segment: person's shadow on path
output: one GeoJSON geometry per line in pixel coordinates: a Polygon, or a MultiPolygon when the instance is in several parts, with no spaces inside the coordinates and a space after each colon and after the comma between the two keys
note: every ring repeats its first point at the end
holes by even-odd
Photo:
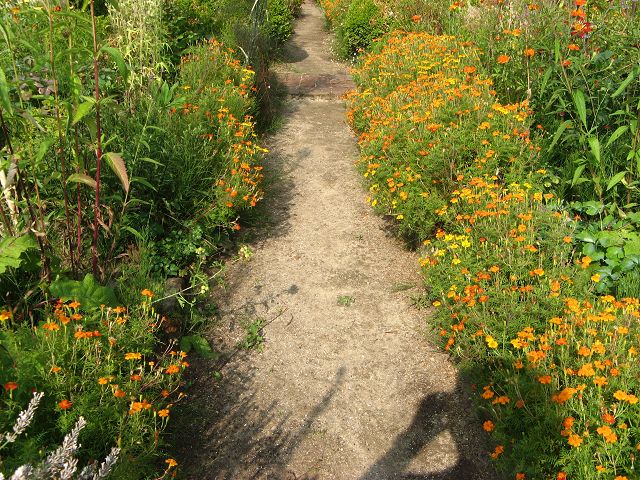
{"type": "Polygon", "coordinates": [[[440,392],[425,396],[420,403],[411,424],[396,437],[391,448],[372,465],[358,480],[490,480],[498,478],[496,473],[489,461],[485,446],[486,440],[482,438],[481,430],[474,425],[470,428],[474,415],[461,400],[463,388],[459,386],[452,392],[440,392]],[[448,432],[453,439],[447,452],[442,451],[442,447],[437,445],[433,452],[421,453],[422,449],[444,432],[448,432]],[[407,473],[413,460],[420,455],[425,456],[427,462],[433,469],[434,473],[407,473]],[[449,463],[444,457],[457,457],[455,465],[438,472],[438,464],[449,463]]]}

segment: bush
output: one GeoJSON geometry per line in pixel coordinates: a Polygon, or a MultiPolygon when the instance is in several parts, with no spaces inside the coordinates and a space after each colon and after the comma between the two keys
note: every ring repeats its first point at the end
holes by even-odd
{"type": "Polygon", "coordinates": [[[380,36],[384,33],[385,29],[384,19],[380,10],[373,0],[356,0],[350,3],[343,18],[341,20],[337,28],[338,52],[343,58],[348,58],[366,49],[374,39],[380,36]]]}
{"type": "Polygon", "coordinates": [[[267,14],[265,27],[268,37],[278,45],[284,44],[293,33],[293,27],[294,15],[292,9],[286,0],[268,0],[267,7],[267,14]]]}

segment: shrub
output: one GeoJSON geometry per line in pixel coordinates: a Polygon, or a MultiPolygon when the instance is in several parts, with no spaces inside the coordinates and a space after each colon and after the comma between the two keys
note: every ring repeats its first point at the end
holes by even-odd
{"type": "Polygon", "coordinates": [[[384,33],[385,29],[384,19],[378,6],[371,0],[356,0],[350,3],[346,11],[337,28],[338,51],[341,56],[347,58],[352,56],[367,48],[375,38],[379,37],[384,33]]]}
{"type": "Polygon", "coordinates": [[[292,9],[286,0],[268,0],[267,7],[267,14],[265,28],[267,34],[277,45],[282,44],[293,34],[293,27],[294,15],[292,9]]]}

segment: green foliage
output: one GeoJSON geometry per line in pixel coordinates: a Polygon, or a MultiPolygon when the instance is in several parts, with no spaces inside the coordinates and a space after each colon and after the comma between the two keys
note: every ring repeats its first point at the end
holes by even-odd
{"type": "Polygon", "coordinates": [[[379,8],[373,0],[356,0],[350,3],[343,18],[337,28],[338,48],[340,55],[345,58],[353,56],[366,49],[374,39],[382,35],[385,31],[384,19],[379,8]]]}
{"type": "Polygon", "coordinates": [[[291,8],[286,0],[268,0],[267,5],[267,16],[265,26],[266,33],[276,44],[282,44],[293,34],[293,24],[294,16],[291,8]]]}
{"type": "Polygon", "coordinates": [[[115,307],[118,303],[114,290],[106,286],[102,286],[97,282],[92,274],[86,274],[82,281],[77,281],[59,277],[51,283],[49,290],[52,296],[63,301],[74,300],[78,301],[87,308],[92,309],[99,309],[101,305],[109,307],[115,307]]]}
{"type": "Polygon", "coordinates": [[[36,250],[38,246],[36,241],[32,234],[26,234],[19,237],[14,237],[10,236],[0,239],[0,275],[6,272],[8,268],[18,268],[22,266],[26,260],[26,254],[30,251],[36,250]]]}
{"type": "Polygon", "coordinates": [[[264,338],[262,330],[266,324],[265,319],[258,318],[252,321],[246,320],[242,326],[245,331],[245,336],[243,340],[238,343],[238,347],[247,350],[255,349],[261,352],[264,342],[264,338]]]}
{"type": "Polygon", "coordinates": [[[0,384],[16,386],[13,390],[5,389],[0,399],[0,431],[9,431],[16,414],[28,402],[32,391],[46,392],[29,433],[4,449],[1,470],[6,473],[25,463],[37,463],[44,452],[53,449],[81,415],[91,420],[82,433],[82,462],[104,456],[113,445],[122,448],[121,462],[112,478],[131,479],[146,478],[153,469],[153,460],[162,454],[158,435],[166,427],[171,404],[179,399],[177,389],[184,366],[182,356],[158,353],[172,348],[155,349],[155,332],[162,327],[148,300],[129,308],[95,308],[73,302],[66,304],[59,302],[34,329],[31,325],[15,325],[12,330],[0,325],[0,348],[11,360],[10,367],[0,369],[0,384]]]}

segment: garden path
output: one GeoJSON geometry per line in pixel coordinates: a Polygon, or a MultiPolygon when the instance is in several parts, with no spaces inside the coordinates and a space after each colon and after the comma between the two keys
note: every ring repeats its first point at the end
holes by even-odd
{"type": "Polygon", "coordinates": [[[225,291],[216,298],[221,320],[211,333],[211,341],[221,350],[241,339],[249,322],[265,319],[263,351],[236,351],[225,363],[194,360],[193,384],[176,432],[177,456],[186,479],[207,479],[380,479],[489,480],[496,477],[483,452],[483,434],[449,358],[426,340],[424,314],[410,306],[410,296],[421,291],[416,256],[402,247],[368,205],[354,163],[358,155],[356,142],[345,121],[345,106],[339,95],[352,86],[345,65],[332,60],[322,13],[311,0],[306,0],[294,36],[286,50],[286,61],[275,68],[277,83],[287,86],[289,95],[283,108],[283,126],[268,140],[270,152],[265,168],[268,178],[262,226],[253,229],[252,259],[230,266],[225,291]],[[222,380],[215,381],[216,371],[222,372],[222,380]]]}

